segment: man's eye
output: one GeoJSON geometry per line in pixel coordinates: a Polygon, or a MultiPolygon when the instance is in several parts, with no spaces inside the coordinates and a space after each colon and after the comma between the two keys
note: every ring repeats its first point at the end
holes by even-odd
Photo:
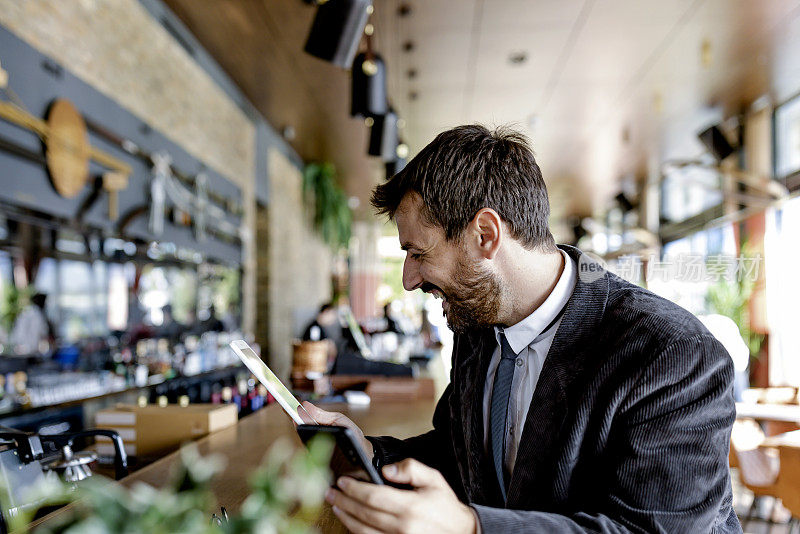
{"type": "Polygon", "coordinates": [[[422,258],[423,254],[419,253],[410,253],[411,257],[415,260],[419,260],[422,258]]]}

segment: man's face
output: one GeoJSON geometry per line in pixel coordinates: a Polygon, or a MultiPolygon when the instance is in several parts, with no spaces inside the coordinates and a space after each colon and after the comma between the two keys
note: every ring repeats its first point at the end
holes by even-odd
{"type": "Polygon", "coordinates": [[[405,195],[395,214],[401,246],[407,253],[403,270],[403,286],[408,291],[420,289],[443,300],[443,310],[450,328],[457,333],[462,333],[469,328],[485,326],[496,324],[500,301],[501,289],[499,281],[495,275],[458,240],[447,241],[443,228],[425,223],[421,214],[422,200],[417,193],[412,192],[405,195]]]}

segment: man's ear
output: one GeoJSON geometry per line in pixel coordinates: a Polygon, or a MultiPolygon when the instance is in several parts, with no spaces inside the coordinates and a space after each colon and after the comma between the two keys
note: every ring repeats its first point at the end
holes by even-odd
{"type": "Polygon", "coordinates": [[[502,221],[499,215],[491,208],[484,208],[479,210],[471,222],[469,226],[470,241],[481,256],[486,259],[493,259],[499,249],[501,243],[503,231],[502,221]]]}

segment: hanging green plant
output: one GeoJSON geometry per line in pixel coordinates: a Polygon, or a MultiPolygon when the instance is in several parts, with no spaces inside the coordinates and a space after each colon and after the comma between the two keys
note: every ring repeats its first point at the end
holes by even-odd
{"type": "Polygon", "coordinates": [[[336,249],[347,247],[351,234],[352,214],[348,205],[348,198],[345,192],[337,183],[335,167],[330,163],[310,163],[305,168],[303,174],[303,197],[306,204],[313,206],[313,224],[315,229],[320,235],[325,243],[336,249]]]}

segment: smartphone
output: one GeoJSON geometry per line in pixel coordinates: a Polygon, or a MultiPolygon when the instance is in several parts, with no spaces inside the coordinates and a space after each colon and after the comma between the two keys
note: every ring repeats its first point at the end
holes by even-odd
{"type": "Polygon", "coordinates": [[[266,388],[284,410],[298,425],[302,425],[310,421],[319,424],[302,406],[285,386],[244,340],[231,341],[230,346],[248,368],[266,388]],[[301,417],[300,412],[304,414],[305,419],[301,417]]]}
{"type": "Polygon", "coordinates": [[[369,460],[354,433],[351,429],[340,426],[313,425],[303,424],[297,426],[297,431],[302,441],[306,443],[319,433],[330,436],[336,441],[330,464],[331,470],[336,478],[340,476],[347,476],[380,485],[384,484],[383,479],[369,460]]]}

